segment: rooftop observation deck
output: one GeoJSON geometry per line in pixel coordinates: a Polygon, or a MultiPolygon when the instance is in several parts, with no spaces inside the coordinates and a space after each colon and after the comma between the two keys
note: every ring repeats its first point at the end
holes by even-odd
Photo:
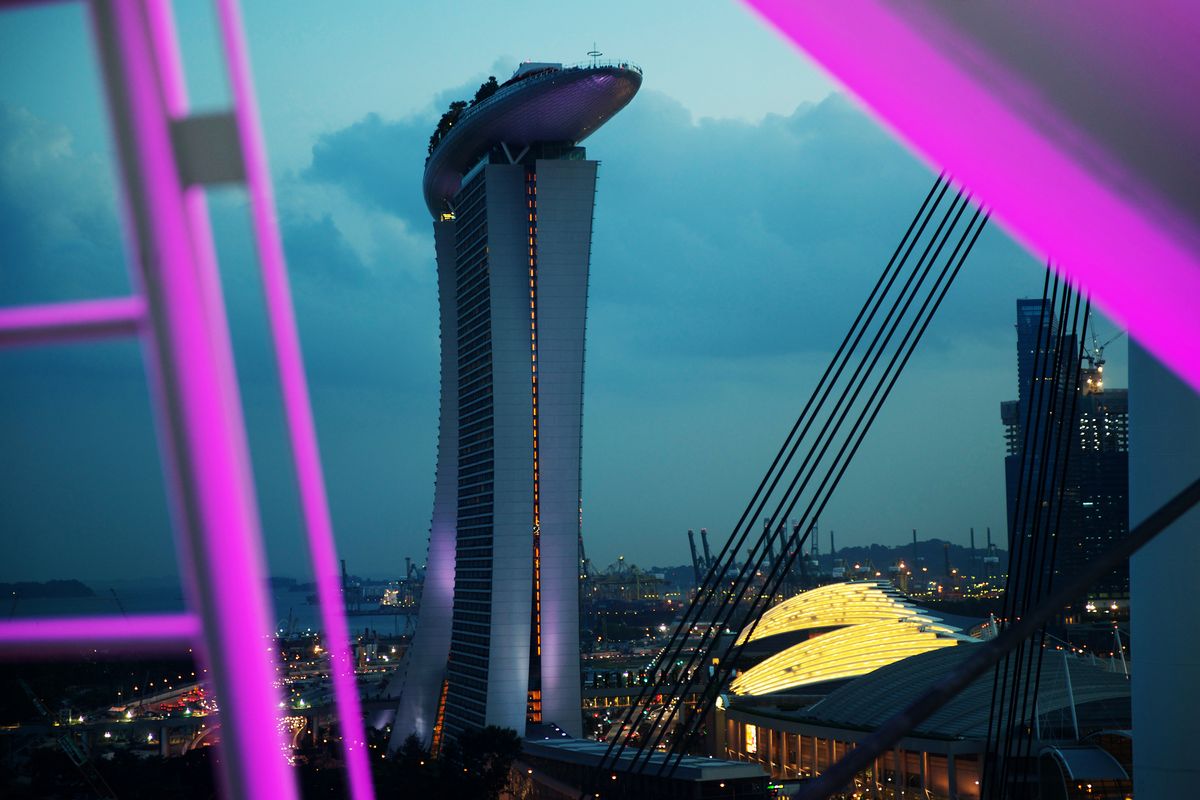
{"type": "Polygon", "coordinates": [[[489,97],[465,109],[434,148],[427,162],[423,180],[424,198],[431,213],[436,219],[447,209],[446,202],[459,191],[463,175],[490,149],[504,142],[514,154],[527,145],[540,142],[581,142],[628,104],[641,86],[642,70],[630,62],[591,62],[577,65],[549,65],[517,75],[489,97]]]}

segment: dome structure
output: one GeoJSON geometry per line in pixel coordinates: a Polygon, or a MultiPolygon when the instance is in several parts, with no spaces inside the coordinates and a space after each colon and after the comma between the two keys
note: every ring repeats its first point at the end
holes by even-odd
{"type": "Polygon", "coordinates": [[[751,642],[780,634],[809,630],[837,628],[877,621],[912,619],[928,623],[942,622],[940,618],[912,604],[887,581],[853,581],[826,585],[799,594],[771,608],[764,613],[756,626],[743,630],[739,636],[739,644],[751,642]]]}
{"type": "Polygon", "coordinates": [[[852,625],[814,637],[771,656],[735,678],[729,690],[738,695],[763,695],[862,676],[906,658],[939,649],[953,647],[963,642],[976,642],[956,628],[934,622],[925,617],[881,619],[852,625]]]}

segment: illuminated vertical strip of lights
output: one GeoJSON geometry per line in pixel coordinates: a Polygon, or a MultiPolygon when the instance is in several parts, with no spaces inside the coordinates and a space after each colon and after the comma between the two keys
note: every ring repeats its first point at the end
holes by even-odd
{"type": "Polygon", "coordinates": [[[532,541],[533,547],[531,657],[527,721],[537,723],[542,721],[540,668],[541,646],[541,584],[540,477],[538,403],[537,280],[537,214],[536,173],[531,167],[526,174],[526,185],[528,216],[528,240],[531,360],[532,436],[533,482],[533,518],[532,541]]]}
{"type": "Polygon", "coordinates": [[[445,711],[449,683],[448,679],[444,679],[440,690],[432,736],[430,750],[430,754],[436,758],[439,754],[443,736],[445,711]]]}

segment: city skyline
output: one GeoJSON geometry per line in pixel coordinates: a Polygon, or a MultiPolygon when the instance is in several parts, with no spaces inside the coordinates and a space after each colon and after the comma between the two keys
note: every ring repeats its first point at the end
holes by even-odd
{"type": "MultiPolygon", "coordinates": [[[[718,543],[727,533],[832,344],[849,322],[832,310],[859,299],[929,177],[928,171],[840,94],[794,54],[738,10],[737,35],[764,53],[721,68],[746,80],[785,57],[808,92],[752,93],[762,115],[746,112],[747,97],[722,107],[720,97],[689,89],[676,64],[657,73],[641,104],[594,139],[608,161],[599,190],[590,315],[589,377],[585,389],[584,537],[595,563],[610,563],[621,553],[641,563],[686,563],[685,528],[707,526],[718,543]],[[629,252],[623,230],[645,243],[645,258],[629,252]],[[738,424],[715,422],[734,408],[738,424]]],[[[306,125],[288,130],[278,87],[287,69],[277,42],[258,48],[269,145],[278,152],[285,239],[297,281],[297,303],[339,543],[354,571],[391,553],[379,573],[395,572],[424,550],[436,428],[436,338],[433,334],[430,238],[409,225],[418,196],[390,197],[355,157],[424,146],[438,100],[460,90],[444,78],[399,102],[377,94],[337,101],[328,117],[312,111],[306,125]]],[[[6,401],[4,439],[13,445],[2,506],[24,533],[0,580],[151,575],[174,571],[170,536],[137,352],[131,347],[98,344],[73,355],[59,350],[1,356],[13,393],[6,401]],[[82,367],[93,382],[86,407],[70,391],[82,367]],[[48,489],[48,477],[66,475],[70,502],[48,489]],[[63,545],[82,527],[96,536],[69,553],[63,545]],[[88,417],[110,419],[107,430],[83,435],[88,417]],[[99,455],[121,442],[119,471],[99,455]]],[[[968,527],[1003,526],[1002,442],[996,441],[992,397],[1012,391],[1010,299],[1037,294],[1040,266],[1000,234],[988,233],[938,321],[822,523],[846,543],[903,542],[913,526],[927,538],[965,538],[968,527]],[[936,472],[926,488],[904,482],[921,470],[936,472]]],[[[25,191],[32,208],[57,207],[56,223],[69,234],[53,248],[6,232],[14,262],[31,267],[6,274],[4,302],[43,298],[50,278],[55,292],[119,292],[125,286],[106,176],[105,137],[62,110],[77,88],[39,106],[27,100],[37,80],[10,75],[4,120],[7,186],[25,191]],[[115,268],[107,274],[71,272],[71,256],[115,268]]],[[[269,477],[284,460],[268,360],[253,322],[257,288],[233,268],[226,278],[256,467],[269,477]]],[[[259,491],[274,572],[304,575],[288,481],[266,477],[259,491]]],[[[236,257],[245,237],[238,197],[220,197],[213,204],[221,246],[236,257]]],[[[24,45],[15,49],[31,68],[39,62],[24,45]]],[[[19,22],[3,21],[9,41],[21,32],[19,22]]],[[[632,47],[612,40],[601,48],[627,54],[632,47]]],[[[683,61],[682,51],[668,49],[659,59],[683,61]]],[[[474,89],[487,70],[459,84],[474,89]]],[[[1110,362],[1119,383],[1120,352],[1110,362]]]]}
{"type": "Polygon", "coordinates": [[[518,13],[484,4],[414,13],[366,0],[351,15],[263,0],[247,28],[237,0],[206,8],[133,0],[17,9],[0,28],[0,306],[0,584],[10,605],[0,642],[5,797],[154,795],[290,798],[345,789],[346,797],[814,798],[915,793],[950,800],[1016,794],[1144,797],[1188,794],[1198,779],[1186,734],[1200,710],[1190,671],[1200,646],[1179,633],[1179,589],[1200,569],[1200,370],[1185,344],[1200,331],[1200,234],[1185,152],[1200,126],[1178,110],[1200,68],[1186,54],[1200,14],[1180,7],[1169,25],[1113,4],[1087,20],[1052,7],[968,8],[869,0],[856,10],[743,0],[710,15],[680,0],[644,9],[626,0],[595,10],[534,0],[518,13]]]}

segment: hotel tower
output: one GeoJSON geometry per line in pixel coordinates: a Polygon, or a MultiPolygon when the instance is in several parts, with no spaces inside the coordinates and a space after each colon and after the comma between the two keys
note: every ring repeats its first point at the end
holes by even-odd
{"type": "Polygon", "coordinates": [[[505,84],[484,83],[473,102],[452,105],[432,137],[422,188],[433,219],[440,303],[441,399],[435,495],[425,580],[415,638],[403,665],[400,701],[393,729],[393,748],[413,732],[436,751],[446,736],[489,724],[525,733],[527,723],[554,723],[571,735],[581,736],[579,617],[579,561],[582,392],[587,288],[597,166],[577,144],[625,106],[641,86],[641,71],[629,63],[574,66],[526,62],[505,84]]]}

